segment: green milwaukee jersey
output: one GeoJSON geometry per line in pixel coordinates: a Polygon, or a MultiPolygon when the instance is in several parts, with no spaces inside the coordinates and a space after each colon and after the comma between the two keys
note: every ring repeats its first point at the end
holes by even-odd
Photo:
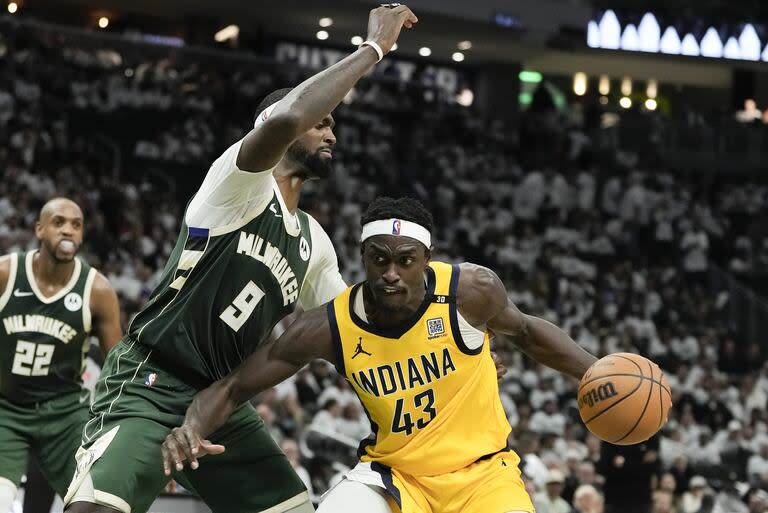
{"type": "Polygon", "coordinates": [[[32,264],[35,252],[10,254],[11,270],[5,292],[0,297],[0,316],[2,320],[0,331],[0,396],[14,403],[27,404],[50,399],[81,389],[85,359],[89,346],[89,333],[91,329],[90,294],[97,271],[76,257],[74,270],[68,284],[53,296],[45,298],[40,291],[34,279],[32,264]]]}
{"type": "Polygon", "coordinates": [[[275,324],[298,306],[304,310],[321,305],[346,289],[332,244],[318,222],[304,212],[291,213],[285,204],[271,170],[254,173],[241,170],[235,165],[242,141],[238,141],[222,154],[211,166],[200,188],[187,206],[178,240],[160,279],[148,302],[132,321],[126,337],[148,349],[148,363],[154,363],[194,387],[204,387],[228,374],[267,339],[275,324]]]}
{"type": "Polygon", "coordinates": [[[161,278],[146,307],[135,317],[128,334],[152,350],[152,359],[170,369],[179,377],[196,386],[205,385],[226,375],[237,366],[266,339],[277,322],[294,310],[309,263],[312,247],[308,216],[300,211],[291,221],[298,221],[297,231],[292,234],[287,231],[278,197],[275,192],[268,208],[242,226],[232,230],[196,228],[183,224],[179,238],[161,278]]]}

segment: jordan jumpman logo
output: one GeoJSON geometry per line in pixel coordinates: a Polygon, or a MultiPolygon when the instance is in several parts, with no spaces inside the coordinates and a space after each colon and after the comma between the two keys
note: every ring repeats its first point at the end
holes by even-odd
{"type": "Polygon", "coordinates": [[[359,337],[359,341],[357,345],[356,350],[354,354],[351,359],[353,359],[358,356],[358,355],[363,354],[370,356],[372,356],[372,354],[364,350],[362,346],[362,337],[359,337]]]}

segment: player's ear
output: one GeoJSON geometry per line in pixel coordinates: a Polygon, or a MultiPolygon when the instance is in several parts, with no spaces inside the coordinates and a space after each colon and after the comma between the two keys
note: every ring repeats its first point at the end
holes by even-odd
{"type": "Polygon", "coordinates": [[[431,256],[432,250],[434,248],[425,248],[425,253],[424,251],[425,257],[425,266],[427,266],[431,260],[431,256]]]}
{"type": "Polygon", "coordinates": [[[35,224],[35,233],[38,240],[42,240],[43,232],[44,228],[41,222],[37,221],[35,224]]]}

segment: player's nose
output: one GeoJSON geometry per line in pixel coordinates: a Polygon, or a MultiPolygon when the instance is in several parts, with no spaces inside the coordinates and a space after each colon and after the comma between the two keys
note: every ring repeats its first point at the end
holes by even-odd
{"type": "Polygon", "coordinates": [[[388,267],[384,273],[383,273],[382,277],[386,283],[391,284],[398,282],[400,278],[395,265],[392,262],[388,267]]]}

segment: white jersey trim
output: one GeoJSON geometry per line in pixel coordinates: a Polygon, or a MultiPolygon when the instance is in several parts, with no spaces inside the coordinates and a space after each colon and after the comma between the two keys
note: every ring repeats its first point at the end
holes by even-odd
{"type": "Polygon", "coordinates": [[[465,319],[457,308],[456,310],[460,333],[466,347],[470,350],[475,350],[481,347],[485,340],[485,331],[479,330],[473,326],[465,319]]]}
{"type": "Polygon", "coordinates": [[[324,304],[332,300],[348,288],[338,268],[338,261],[334,247],[329,237],[322,227],[311,215],[307,214],[312,242],[312,251],[307,271],[302,282],[297,306],[306,311],[324,304]]]}
{"type": "Polygon", "coordinates": [[[32,290],[37,297],[38,300],[45,304],[50,304],[56,302],[70,292],[79,279],[82,266],[80,259],[75,256],[75,266],[73,272],[67,285],[54,295],[50,297],[45,297],[38,287],[33,270],[33,263],[34,255],[40,251],[37,250],[27,253],[26,260],[26,274],[32,290]]]}
{"type": "Polygon", "coordinates": [[[83,325],[85,333],[90,333],[92,326],[92,313],[90,309],[90,301],[92,289],[97,273],[96,269],[91,268],[86,279],[85,288],[83,295],[83,303],[82,307],[83,317],[83,325]]]}
{"type": "Polygon", "coordinates": [[[17,269],[18,269],[18,253],[13,253],[7,256],[10,260],[10,265],[9,276],[5,291],[0,296],[0,310],[4,309],[8,302],[10,298],[15,285],[17,269]]]}

